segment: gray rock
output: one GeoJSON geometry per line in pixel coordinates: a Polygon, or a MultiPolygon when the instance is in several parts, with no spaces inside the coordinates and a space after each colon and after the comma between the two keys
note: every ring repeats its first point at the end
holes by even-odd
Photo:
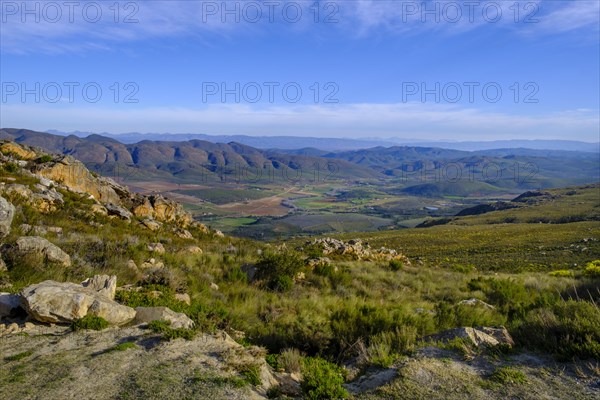
{"type": "Polygon", "coordinates": [[[80,284],[84,287],[88,287],[105,296],[114,301],[116,290],[117,282],[117,278],[115,275],[111,276],[107,275],[96,275],[93,277],[87,279],[80,284]]]}
{"type": "Polygon", "coordinates": [[[165,253],[165,249],[162,243],[149,243],[147,246],[148,251],[155,252],[159,254],[163,254],[165,253]]]}
{"type": "Polygon", "coordinates": [[[139,324],[159,320],[167,321],[171,323],[170,326],[173,328],[181,328],[190,329],[194,327],[194,322],[183,313],[177,313],[166,307],[140,307],[136,308],[136,314],[134,322],[139,324]]]}
{"type": "Polygon", "coordinates": [[[162,223],[159,222],[152,219],[144,219],[141,223],[148,229],[152,231],[156,231],[162,228],[162,223]]]}
{"type": "Polygon", "coordinates": [[[433,335],[428,336],[425,340],[430,340],[446,342],[456,338],[461,338],[466,340],[478,347],[491,347],[503,344],[511,346],[514,345],[514,341],[508,332],[504,327],[493,328],[487,327],[461,327],[452,329],[433,335]]]}
{"type": "Polygon", "coordinates": [[[72,283],[63,283],[52,281],[45,281],[26,287],[20,292],[23,306],[30,317],[40,322],[53,323],[69,323],[89,315],[101,317],[115,325],[120,325],[129,322],[135,318],[136,312],[133,308],[121,305],[101,294],[91,288],[72,283]]]}
{"type": "Polygon", "coordinates": [[[47,261],[58,263],[65,267],[69,267],[71,264],[71,260],[68,254],[63,251],[57,246],[45,239],[37,236],[25,236],[18,239],[16,243],[15,250],[20,254],[41,254],[47,261]]]}
{"type": "Polygon", "coordinates": [[[0,239],[6,237],[10,233],[11,227],[15,213],[15,207],[3,197],[0,196],[0,239]]]}
{"type": "Polygon", "coordinates": [[[107,203],[105,207],[108,213],[108,215],[115,215],[122,219],[126,220],[130,220],[133,216],[133,214],[129,211],[122,207],[112,203],[107,203]]]}
{"type": "Polygon", "coordinates": [[[14,316],[20,308],[21,302],[20,296],[12,294],[6,293],[0,293],[0,318],[14,316]]]}

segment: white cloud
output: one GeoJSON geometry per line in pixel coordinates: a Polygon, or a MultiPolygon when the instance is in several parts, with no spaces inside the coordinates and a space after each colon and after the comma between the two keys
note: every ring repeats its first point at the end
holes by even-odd
{"type": "Polygon", "coordinates": [[[213,105],[201,109],[179,108],[143,108],[129,109],[89,108],[71,108],[19,105],[3,105],[2,110],[2,126],[43,130],[49,129],[107,132],[153,132],[267,135],[291,135],[333,137],[418,137],[443,140],[486,140],[511,138],[528,139],[569,139],[589,141],[598,141],[598,126],[600,122],[597,111],[585,110],[574,110],[534,116],[487,112],[476,109],[437,104],[402,103],[398,104],[368,104],[288,106],[213,105]]]}
{"type": "Polygon", "coordinates": [[[245,35],[270,29],[327,34],[333,29],[349,35],[359,36],[385,34],[400,35],[418,35],[426,31],[452,35],[480,29],[501,29],[529,35],[561,34],[578,30],[598,32],[598,16],[600,4],[597,0],[560,1],[552,0],[520,1],[519,23],[515,23],[514,1],[479,0],[475,6],[468,6],[464,1],[444,0],[413,1],[409,0],[322,0],[317,12],[314,0],[282,0],[266,3],[279,5],[269,6],[260,1],[197,1],[193,0],[118,2],[120,10],[117,16],[112,7],[116,2],[79,1],[71,13],[65,2],[43,1],[27,2],[38,5],[40,22],[36,22],[33,15],[26,15],[26,23],[21,22],[24,2],[0,0],[2,15],[0,22],[2,52],[20,54],[32,52],[59,53],[96,49],[110,49],[116,43],[127,43],[166,37],[192,36],[209,42],[210,35],[245,35]],[[56,23],[50,22],[56,16],[54,11],[44,11],[47,3],[62,5],[60,18],[56,23]],[[96,6],[90,7],[85,4],[101,4],[101,18],[94,24],[96,6]],[[539,23],[524,24],[523,20],[530,12],[534,12],[533,18],[539,19],[539,23]],[[294,22],[297,5],[302,7],[302,16],[294,22]],[[238,9],[237,14],[228,14],[223,7],[226,2],[229,10],[238,9]],[[258,22],[253,22],[258,10],[262,17],[258,22]],[[496,13],[499,8],[503,14],[495,21],[496,13]],[[133,24],[126,21],[128,17],[139,22],[133,24]],[[138,4],[138,9],[126,5],[131,3],[138,4]],[[426,10],[438,10],[433,14],[427,14],[426,10]],[[538,4],[539,10],[532,9],[538,4]]]}

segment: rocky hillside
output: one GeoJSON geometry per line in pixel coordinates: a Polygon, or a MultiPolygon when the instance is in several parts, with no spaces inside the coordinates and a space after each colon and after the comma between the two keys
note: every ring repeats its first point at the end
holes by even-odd
{"type": "Polygon", "coordinates": [[[310,241],[267,244],[228,237],[192,220],[179,204],[159,196],[141,196],[110,180],[96,175],[70,156],[48,154],[34,148],[3,140],[0,144],[0,355],[0,397],[10,399],[80,398],[99,399],[247,399],[260,398],[355,399],[424,398],[489,400],[499,398],[600,398],[600,313],[595,296],[600,268],[596,253],[585,256],[590,262],[576,271],[555,271],[550,275],[528,275],[525,282],[510,276],[446,269],[409,258],[386,242],[376,246],[357,239],[318,238],[310,241]],[[578,296],[588,292],[589,300],[578,296]]]}

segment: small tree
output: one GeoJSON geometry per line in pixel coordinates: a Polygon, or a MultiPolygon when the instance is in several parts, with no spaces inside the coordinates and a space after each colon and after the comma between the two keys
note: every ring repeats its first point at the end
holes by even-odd
{"type": "Polygon", "coordinates": [[[264,285],[271,290],[282,291],[290,290],[293,286],[294,277],[304,268],[304,264],[298,253],[288,251],[281,253],[265,253],[256,264],[256,271],[255,278],[264,282],[264,285]]]}

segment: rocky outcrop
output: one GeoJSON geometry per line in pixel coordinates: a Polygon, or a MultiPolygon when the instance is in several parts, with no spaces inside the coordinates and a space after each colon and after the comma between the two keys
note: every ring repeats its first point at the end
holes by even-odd
{"type": "Polygon", "coordinates": [[[133,214],[124,208],[116,204],[111,203],[107,203],[106,205],[105,203],[105,209],[106,209],[109,216],[116,216],[124,220],[130,221],[133,216],[133,214]]]}
{"type": "Polygon", "coordinates": [[[6,155],[13,155],[17,158],[23,160],[32,160],[37,158],[37,154],[33,151],[17,144],[13,142],[4,142],[0,147],[0,152],[6,155]]]}
{"type": "Polygon", "coordinates": [[[148,251],[153,252],[160,254],[164,254],[166,250],[165,249],[163,244],[161,243],[149,243],[147,246],[148,251]]]}
{"type": "Polygon", "coordinates": [[[87,279],[80,284],[84,287],[88,287],[103,295],[112,300],[114,300],[116,291],[117,282],[117,278],[115,275],[111,276],[107,275],[98,275],[87,279]]]}
{"type": "Polygon", "coordinates": [[[84,164],[70,156],[64,156],[55,161],[38,166],[37,173],[41,176],[63,185],[76,192],[91,194],[95,199],[104,203],[120,203],[121,199],[112,186],[94,177],[84,164]]]}
{"type": "Polygon", "coordinates": [[[56,211],[64,202],[62,193],[57,192],[54,188],[50,189],[38,184],[34,186],[35,191],[26,186],[21,184],[10,184],[3,189],[4,193],[11,195],[16,195],[24,199],[30,205],[38,211],[42,213],[48,213],[56,211]]]}
{"type": "Polygon", "coordinates": [[[423,340],[428,341],[436,341],[447,342],[457,338],[460,338],[465,340],[477,347],[493,347],[501,344],[510,346],[514,346],[514,341],[508,331],[503,327],[475,327],[461,327],[452,329],[433,335],[428,336],[423,340]]]}
{"type": "Polygon", "coordinates": [[[0,239],[6,237],[10,232],[12,223],[15,213],[15,207],[3,197],[0,197],[0,239]]]}
{"type": "Polygon", "coordinates": [[[191,329],[194,327],[194,322],[183,313],[177,313],[166,307],[138,307],[135,309],[136,313],[134,322],[139,324],[159,320],[170,322],[170,326],[173,328],[178,328],[191,329]]]}
{"type": "Polygon", "coordinates": [[[184,210],[181,204],[158,195],[152,195],[150,196],[137,196],[134,200],[134,205],[132,209],[133,215],[139,217],[143,217],[163,222],[172,222],[183,228],[188,227],[193,221],[191,214],[184,210]]]}
{"type": "Polygon", "coordinates": [[[15,242],[14,250],[18,255],[35,254],[42,256],[46,262],[50,262],[57,263],[65,267],[69,267],[71,264],[71,260],[68,254],[63,251],[57,246],[43,238],[35,236],[24,236],[26,237],[21,237],[15,242]]]}
{"type": "Polygon", "coordinates": [[[366,242],[365,244],[359,239],[354,239],[347,242],[332,238],[326,237],[306,242],[306,246],[319,248],[325,256],[331,255],[348,256],[356,260],[375,261],[387,261],[396,260],[400,261],[405,265],[410,265],[410,260],[405,256],[393,249],[382,247],[378,249],[372,249],[366,242]]]}
{"type": "Polygon", "coordinates": [[[91,288],[72,283],[63,283],[52,281],[45,281],[25,288],[20,292],[22,304],[29,316],[39,322],[52,323],[69,323],[89,315],[98,316],[115,325],[120,325],[129,322],[135,318],[136,313],[134,309],[119,304],[102,294],[91,288]]]}

